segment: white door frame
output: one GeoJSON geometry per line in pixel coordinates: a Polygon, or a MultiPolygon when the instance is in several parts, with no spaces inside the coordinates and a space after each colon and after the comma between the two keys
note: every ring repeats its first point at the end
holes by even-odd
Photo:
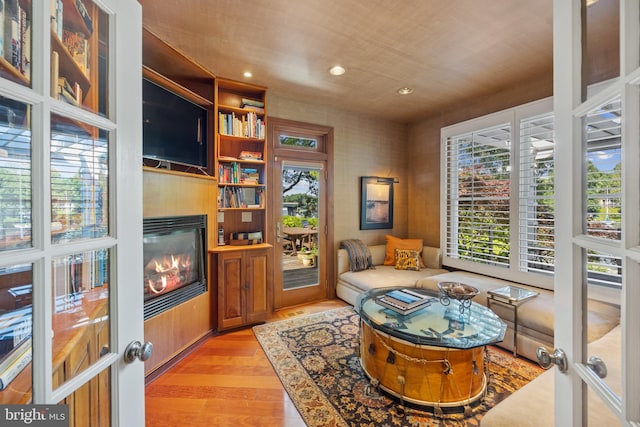
{"type": "Polygon", "coordinates": [[[640,352],[640,337],[637,333],[637,327],[640,323],[640,312],[635,306],[640,299],[640,287],[636,281],[640,275],[639,190],[640,176],[638,172],[640,161],[639,135],[640,117],[638,84],[640,80],[639,6],[637,0],[620,0],[620,77],[611,82],[597,94],[586,100],[582,100],[582,43],[581,0],[554,0],[554,99],[556,143],[556,164],[564,166],[556,169],[556,224],[555,317],[555,347],[565,351],[569,370],[565,373],[555,372],[555,426],[587,426],[587,400],[582,388],[585,384],[589,394],[601,399],[609,410],[626,426],[638,426],[640,422],[640,366],[637,362],[637,356],[640,352]],[[623,197],[622,206],[622,237],[621,241],[603,242],[583,234],[583,218],[582,171],[584,159],[582,118],[592,109],[617,95],[621,96],[623,117],[622,144],[623,197]],[[622,376],[622,395],[618,396],[607,387],[586,364],[586,330],[583,300],[586,296],[583,252],[588,249],[603,251],[622,258],[622,277],[621,319],[622,331],[621,360],[604,362],[611,363],[621,362],[622,376]]]}

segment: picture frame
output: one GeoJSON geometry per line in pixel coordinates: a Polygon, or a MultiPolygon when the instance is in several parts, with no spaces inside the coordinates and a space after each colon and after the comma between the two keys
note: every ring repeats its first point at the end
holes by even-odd
{"type": "Polygon", "coordinates": [[[393,189],[394,179],[371,176],[360,177],[361,193],[360,222],[360,230],[375,229],[393,229],[393,189]]]}

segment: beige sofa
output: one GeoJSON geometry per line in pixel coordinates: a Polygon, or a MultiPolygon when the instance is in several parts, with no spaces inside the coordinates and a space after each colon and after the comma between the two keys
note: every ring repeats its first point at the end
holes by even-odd
{"type": "Polygon", "coordinates": [[[401,270],[396,270],[394,266],[383,265],[386,252],[386,244],[369,246],[375,268],[356,272],[350,271],[348,255],[346,249],[339,249],[337,255],[337,276],[336,293],[339,298],[355,306],[359,295],[374,288],[395,287],[414,287],[417,281],[431,275],[441,274],[447,272],[441,266],[441,253],[439,248],[423,246],[422,257],[425,267],[419,271],[401,270]]]}
{"type": "MultiPolygon", "coordinates": [[[[517,345],[517,354],[536,361],[536,349],[541,346],[553,349],[554,308],[553,293],[548,290],[524,285],[469,272],[459,271],[452,272],[442,269],[441,260],[441,252],[439,248],[424,246],[422,256],[426,268],[417,271],[397,270],[392,266],[383,266],[386,250],[386,244],[369,246],[376,269],[356,272],[350,271],[347,252],[343,249],[338,249],[337,260],[338,277],[336,287],[336,296],[355,306],[359,295],[372,289],[378,288],[403,286],[427,288],[437,291],[437,283],[444,281],[454,281],[464,283],[478,288],[480,292],[473,301],[487,306],[487,291],[509,285],[527,288],[539,292],[538,296],[521,304],[518,308],[517,345]]],[[[589,342],[599,338],[608,332],[618,324],[620,313],[618,307],[595,301],[589,301],[589,342]]],[[[503,341],[498,345],[509,350],[514,350],[514,310],[501,304],[492,304],[490,308],[504,320],[508,328],[503,341]]]]}

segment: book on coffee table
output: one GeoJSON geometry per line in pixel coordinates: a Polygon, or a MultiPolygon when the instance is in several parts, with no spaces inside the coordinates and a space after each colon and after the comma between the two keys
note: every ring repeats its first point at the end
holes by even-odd
{"type": "Polygon", "coordinates": [[[396,289],[376,298],[376,302],[380,305],[390,309],[402,315],[408,315],[429,305],[431,300],[431,297],[418,293],[409,289],[396,289]]]}

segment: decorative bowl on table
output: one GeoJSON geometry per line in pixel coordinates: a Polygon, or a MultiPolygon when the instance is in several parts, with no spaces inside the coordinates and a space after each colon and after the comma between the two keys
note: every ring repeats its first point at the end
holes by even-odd
{"type": "Polygon", "coordinates": [[[443,294],[451,298],[458,300],[463,300],[470,299],[479,294],[478,288],[458,282],[439,282],[437,286],[443,294]]]}
{"type": "Polygon", "coordinates": [[[479,292],[478,288],[458,282],[439,282],[437,285],[441,293],[440,302],[444,305],[450,305],[450,299],[454,299],[460,301],[459,309],[462,314],[466,309],[471,307],[471,299],[476,296],[479,292]]]}

